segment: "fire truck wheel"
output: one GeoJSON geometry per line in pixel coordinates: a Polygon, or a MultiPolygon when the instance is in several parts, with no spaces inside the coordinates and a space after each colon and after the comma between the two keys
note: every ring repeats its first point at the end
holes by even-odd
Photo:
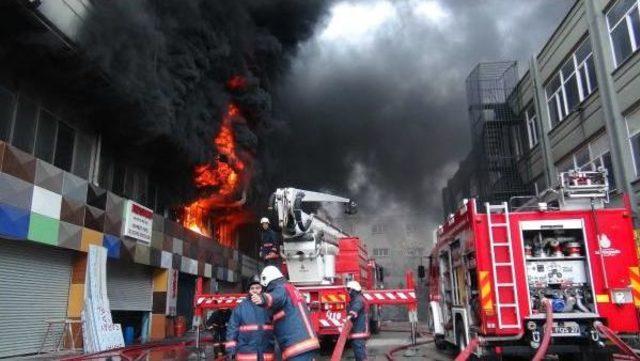
{"type": "Polygon", "coordinates": [[[587,347],[576,353],[559,355],[559,361],[580,361],[611,359],[604,355],[600,354],[595,349],[587,347]]]}
{"type": "Polygon", "coordinates": [[[371,334],[379,334],[381,326],[380,320],[379,319],[377,320],[372,319],[369,321],[370,325],[370,330],[371,334]]]}
{"type": "Polygon", "coordinates": [[[448,348],[448,344],[444,338],[444,336],[442,335],[436,335],[434,338],[434,344],[437,350],[443,351],[447,349],[448,348]]]}
{"type": "Polygon", "coordinates": [[[462,321],[463,320],[458,319],[456,322],[456,341],[458,348],[460,352],[464,350],[467,346],[468,345],[468,341],[466,335],[464,331],[464,325],[462,321]]]}

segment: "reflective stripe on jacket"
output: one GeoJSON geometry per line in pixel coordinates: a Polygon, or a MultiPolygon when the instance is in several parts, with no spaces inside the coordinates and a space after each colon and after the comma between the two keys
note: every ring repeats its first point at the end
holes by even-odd
{"type": "Polygon", "coordinates": [[[273,315],[274,330],[276,338],[282,350],[282,356],[284,360],[288,359],[306,352],[320,348],[319,342],[315,332],[312,327],[306,302],[296,287],[287,282],[284,278],[272,281],[267,288],[267,292],[263,294],[263,306],[272,311],[273,315]]]}
{"type": "Polygon", "coordinates": [[[368,317],[369,307],[362,293],[358,293],[355,297],[351,298],[347,310],[347,315],[351,315],[353,325],[349,339],[357,339],[368,338],[370,335],[368,317]]]}
{"type": "Polygon", "coordinates": [[[279,241],[276,233],[271,228],[266,230],[262,230],[260,236],[261,236],[260,249],[259,253],[262,259],[274,259],[280,257],[279,252],[279,241]]]}
{"type": "Polygon", "coordinates": [[[265,361],[273,360],[274,345],[273,336],[273,326],[271,323],[271,315],[269,311],[256,305],[247,297],[233,310],[227,328],[227,341],[225,345],[226,354],[235,355],[237,360],[247,361],[258,360],[257,355],[261,353],[265,361]]]}

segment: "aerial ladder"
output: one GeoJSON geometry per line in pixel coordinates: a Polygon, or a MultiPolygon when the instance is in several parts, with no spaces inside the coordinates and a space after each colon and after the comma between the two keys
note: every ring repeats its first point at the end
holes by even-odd
{"type": "MultiPolygon", "coordinates": [[[[379,329],[380,321],[378,307],[383,305],[388,306],[406,305],[409,310],[409,319],[412,325],[412,338],[415,342],[417,326],[417,302],[412,272],[407,271],[405,288],[395,289],[381,289],[378,265],[370,258],[366,249],[359,238],[344,231],[330,222],[304,209],[313,206],[341,206],[346,214],[356,214],[357,203],[347,198],[324,193],[291,188],[278,188],[269,199],[269,209],[275,213],[282,237],[282,254],[289,281],[297,287],[305,298],[310,309],[312,325],[319,336],[336,338],[342,332],[346,317],[346,310],[349,300],[345,284],[351,280],[356,280],[362,285],[363,293],[370,309],[371,332],[375,333],[379,329]]],[[[194,302],[196,316],[201,316],[205,310],[232,308],[245,297],[245,294],[203,294],[201,278],[197,280],[194,302]]]]}

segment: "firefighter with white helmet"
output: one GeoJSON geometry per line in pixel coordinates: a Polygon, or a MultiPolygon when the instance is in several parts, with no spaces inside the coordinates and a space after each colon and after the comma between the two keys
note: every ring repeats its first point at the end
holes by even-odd
{"type": "Polygon", "coordinates": [[[271,311],[273,315],[274,333],[282,352],[282,359],[286,361],[313,361],[317,351],[320,347],[319,341],[311,325],[308,308],[305,300],[296,287],[289,283],[278,268],[274,266],[266,266],[261,274],[261,283],[267,290],[259,295],[252,295],[251,299],[254,303],[271,311]]]}
{"type": "Polygon", "coordinates": [[[273,265],[280,266],[280,255],[279,250],[280,246],[278,237],[275,231],[270,228],[270,222],[268,217],[262,217],[260,221],[261,226],[260,233],[260,249],[259,253],[261,258],[264,260],[267,265],[273,265]]]}
{"type": "Polygon", "coordinates": [[[347,316],[353,324],[350,336],[352,346],[355,358],[356,361],[362,361],[367,360],[366,339],[370,337],[368,317],[368,306],[364,297],[362,294],[362,287],[358,281],[352,280],[347,283],[346,287],[349,293],[350,300],[347,309],[347,316]]]}

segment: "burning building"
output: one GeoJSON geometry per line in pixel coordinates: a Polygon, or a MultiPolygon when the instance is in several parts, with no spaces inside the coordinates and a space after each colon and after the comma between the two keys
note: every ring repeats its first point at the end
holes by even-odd
{"type": "Polygon", "coordinates": [[[308,36],[323,7],[321,1],[230,2],[226,1],[45,1],[11,0],[0,3],[0,275],[12,275],[0,284],[0,358],[38,352],[44,338],[47,319],[79,319],[82,311],[88,248],[92,245],[104,246],[108,251],[107,286],[114,321],[134,330],[141,340],[165,338],[176,316],[184,316],[190,324],[195,278],[204,277],[209,288],[239,288],[242,280],[257,271],[255,239],[250,231],[255,225],[255,213],[265,208],[269,187],[265,180],[263,135],[268,132],[271,113],[269,85],[276,80],[297,42],[308,36]],[[25,308],[23,300],[28,298],[32,304],[25,308]]]}
{"type": "Polygon", "coordinates": [[[247,122],[241,115],[238,107],[233,104],[229,104],[227,112],[224,116],[219,131],[212,141],[216,151],[215,157],[210,161],[195,167],[195,177],[194,182],[200,193],[200,197],[185,207],[182,222],[188,228],[200,234],[207,236],[212,236],[220,242],[223,246],[237,248],[237,230],[241,225],[253,222],[255,217],[251,211],[245,208],[251,177],[252,156],[246,153],[242,154],[238,151],[233,126],[237,122],[247,122]]]}

